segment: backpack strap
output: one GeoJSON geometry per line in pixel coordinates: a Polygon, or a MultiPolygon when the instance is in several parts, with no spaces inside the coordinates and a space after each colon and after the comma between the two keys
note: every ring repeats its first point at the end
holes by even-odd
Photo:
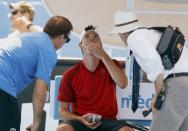
{"type": "Polygon", "coordinates": [[[166,27],[151,27],[147,29],[151,29],[159,31],[163,33],[165,31],[166,27]]]}

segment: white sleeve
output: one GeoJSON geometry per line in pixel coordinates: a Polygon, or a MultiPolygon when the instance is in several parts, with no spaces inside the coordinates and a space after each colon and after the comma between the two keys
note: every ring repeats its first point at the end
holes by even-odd
{"type": "Polygon", "coordinates": [[[160,56],[154,46],[151,42],[152,42],[151,40],[147,38],[147,36],[142,35],[138,32],[136,31],[128,37],[128,46],[132,51],[137,61],[140,66],[144,71],[147,75],[148,80],[152,81],[152,82],[156,80],[157,76],[161,73],[163,73],[164,68],[162,64],[162,62],[160,56]]]}

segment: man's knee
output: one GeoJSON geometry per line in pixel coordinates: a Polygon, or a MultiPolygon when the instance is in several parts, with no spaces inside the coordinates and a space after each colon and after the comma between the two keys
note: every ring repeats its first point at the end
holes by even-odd
{"type": "Polygon", "coordinates": [[[56,131],[74,131],[74,129],[71,125],[67,124],[63,124],[59,125],[56,129],[56,131]]]}
{"type": "Polygon", "coordinates": [[[123,127],[118,130],[119,131],[134,131],[134,129],[129,127],[123,127]]]}

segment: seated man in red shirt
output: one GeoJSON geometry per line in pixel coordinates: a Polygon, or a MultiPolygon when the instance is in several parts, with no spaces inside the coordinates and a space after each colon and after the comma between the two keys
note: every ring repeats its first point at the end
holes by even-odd
{"type": "Polygon", "coordinates": [[[117,110],[116,89],[116,84],[121,88],[125,88],[127,85],[127,78],[124,72],[120,67],[120,64],[116,60],[112,60],[107,54],[102,47],[102,43],[98,34],[93,26],[89,26],[85,28],[85,31],[81,35],[80,45],[83,55],[83,61],[82,61],[70,68],[64,73],[61,81],[59,90],[58,94],[58,98],[60,105],[59,113],[64,122],[58,126],[57,131],[133,131],[133,129],[128,127],[124,124],[116,119],[117,110]],[[93,113],[102,116],[100,121],[92,119],[88,113],[93,113]],[[69,111],[69,106],[72,102],[72,112],[69,111]]]}

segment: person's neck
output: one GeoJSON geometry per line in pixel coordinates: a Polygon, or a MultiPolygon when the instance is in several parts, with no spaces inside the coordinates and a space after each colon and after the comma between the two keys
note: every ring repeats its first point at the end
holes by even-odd
{"type": "Polygon", "coordinates": [[[51,40],[54,48],[56,50],[60,49],[59,48],[57,45],[58,45],[55,39],[55,38],[50,37],[51,40]]]}
{"type": "Polygon", "coordinates": [[[85,66],[89,71],[94,72],[98,65],[100,61],[99,59],[94,56],[88,55],[83,57],[83,61],[85,66]]]}

